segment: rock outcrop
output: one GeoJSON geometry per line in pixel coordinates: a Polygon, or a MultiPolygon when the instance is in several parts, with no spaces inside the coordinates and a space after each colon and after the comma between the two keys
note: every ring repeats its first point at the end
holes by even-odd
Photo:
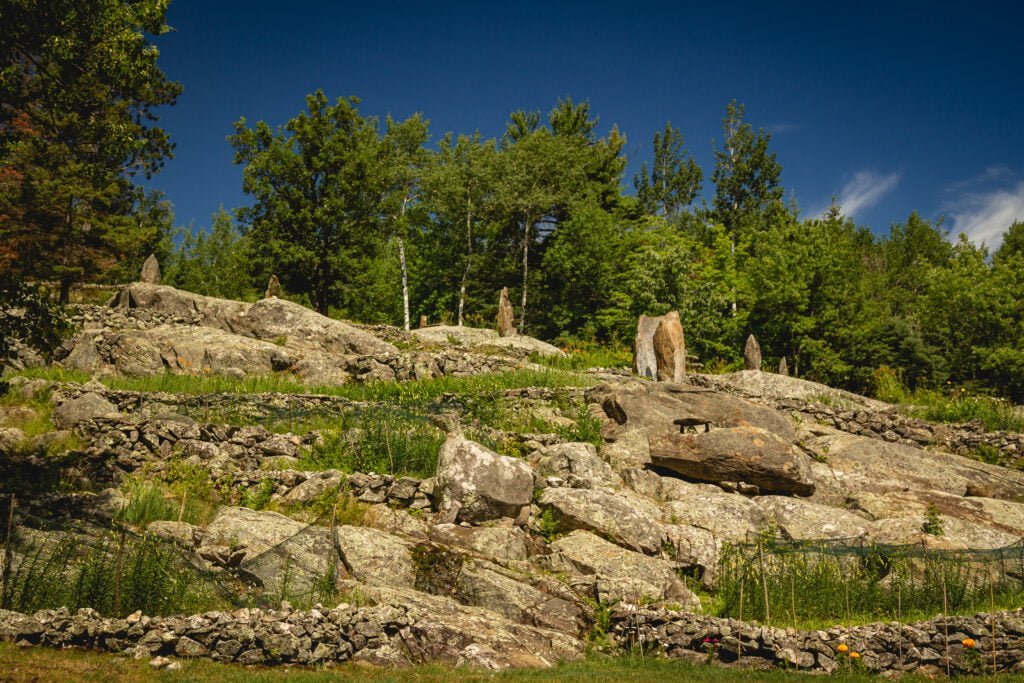
{"type": "Polygon", "coordinates": [[[459,435],[450,435],[442,447],[438,459],[437,480],[442,508],[452,516],[451,521],[481,522],[503,517],[516,519],[529,505],[533,495],[534,475],[528,464],[521,460],[500,455],[459,435]]]}

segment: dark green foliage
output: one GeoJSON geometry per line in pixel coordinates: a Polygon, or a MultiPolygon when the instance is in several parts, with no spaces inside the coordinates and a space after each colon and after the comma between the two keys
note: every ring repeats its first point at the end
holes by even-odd
{"type": "Polygon", "coordinates": [[[16,561],[3,595],[3,608],[30,613],[39,609],[65,607],[72,610],[89,606],[106,615],[124,616],[137,610],[152,616],[202,611],[224,605],[213,586],[185,561],[171,545],[149,535],[138,536],[110,531],[97,538],[79,538],[70,535],[56,540],[35,542],[17,548],[20,559],[16,561]]]}
{"type": "Polygon", "coordinates": [[[464,556],[459,552],[438,544],[430,543],[421,543],[412,548],[411,554],[415,572],[415,589],[431,594],[449,596],[456,594],[459,589],[459,582],[464,562],[464,556]]]}
{"type": "Polygon", "coordinates": [[[71,329],[62,307],[52,300],[40,287],[28,283],[11,271],[0,272],[0,369],[13,357],[15,340],[24,343],[48,359],[71,329]]]}
{"type": "Polygon", "coordinates": [[[0,264],[33,276],[60,280],[60,300],[67,302],[71,283],[116,269],[159,241],[158,229],[136,205],[147,200],[131,179],[135,175],[151,176],[171,154],[172,146],[165,131],[153,125],[156,107],[173,104],[182,87],[166,78],[157,65],[158,51],[149,39],[171,30],[165,23],[168,0],[144,0],[128,3],[117,0],[6,1],[0,8],[0,91],[0,159],[4,171],[0,176],[0,264]]]}

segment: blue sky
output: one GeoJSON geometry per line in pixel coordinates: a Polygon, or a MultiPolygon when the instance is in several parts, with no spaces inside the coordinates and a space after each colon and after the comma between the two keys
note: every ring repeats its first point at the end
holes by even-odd
{"type": "Polygon", "coordinates": [[[330,98],[358,95],[363,114],[403,118],[420,110],[430,119],[433,140],[450,131],[500,136],[510,111],[520,108],[548,111],[560,96],[589,101],[605,132],[615,123],[628,136],[629,177],[650,154],[652,136],[669,120],[683,132],[687,146],[710,177],[713,140],[720,140],[725,105],[734,98],[745,104],[748,121],[773,133],[772,146],[783,166],[783,182],[806,216],[821,210],[834,195],[855,220],[881,233],[914,210],[994,247],[1013,218],[1024,218],[1024,52],[1019,48],[1024,2],[772,2],[688,3],[518,2],[514,3],[426,2],[354,3],[320,0],[283,2],[173,0],[168,19],[176,31],[158,40],[164,71],[186,88],[177,105],[163,110],[161,121],[177,144],[175,157],[151,183],[174,203],[178,224],[209,225],[211,212],[248,203],[226,138],[239,116],[280,125],[303,108],[305,95],[321,87],[330,98]]]}

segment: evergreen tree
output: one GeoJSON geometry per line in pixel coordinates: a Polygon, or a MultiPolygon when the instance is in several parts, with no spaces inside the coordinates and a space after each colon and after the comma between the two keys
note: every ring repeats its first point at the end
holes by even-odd
{"type": "Polygon", "coordinates": [[[655,133],[653,144],[654,158],[651,168],[644,162],[639,173],[634,178],[634,185],[643,210],[648,213],[662,215],[671,221],[677,218],[682,210],[692,204],[702,188],[703,173],[700,167],[683,147],[683,136],[678,129],[667,122],[663,133],[655,133]]]}
{"type": "Polygon", "coordinates": [[[13,264],[26,276],[60,279],[60,300],[67,301],[71,283],[112,269],[126,256],[125,247],[146,241],[148,228],[132,218],[132,210],[141,195],[131,180],[136,175],[151,176],[172,153],[167,133],[152,124],[156,106],[173,104],[182,88],[167,79],[157,65],[158,52],[146,35],[159,36],[170,30],[164,21],[169,0],[143,0],[127,3],[117,0],[13,0],[0,5],[0,118],[0,158],[5,168],[0,189],[0,252],[14,255],[13,264]]]}
{"type": "Polygon", "coordinates": [[[306,97],[307,108],[276,131],[263,121],[249,129],[244,118],[235,123],[235,134],[228,138],[235,150],[235,163],[244,165],[243,189],[255,199],[254,205],[239,210],[239,219],[244,224],[260,269],[264,274],[277,273],[284,287],[293,294],[306,294],[317,311],[326,316],[331,306],[343,307],[352,304],[357,292],[357,280],[382,235],[382,222],[387,216],[384,200],[390,178],[384,161],[387,152],[382,146],[375,119],[360,116],[357,98],[339,98],[333,106],[321,90],[306,97]]]}

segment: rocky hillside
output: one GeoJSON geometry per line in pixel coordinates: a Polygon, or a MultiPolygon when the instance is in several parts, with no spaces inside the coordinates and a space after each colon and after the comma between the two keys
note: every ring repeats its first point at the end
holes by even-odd
{"type": "MultiPolygon", "coordinates": [[[[854,643],[869,670],[907,670],[921,665],[968,672],[975,646],[994,654],[997,670],[1012,668],[1022,632],[1019,615],[972,619],[962,619],[938,636],[938,622],[920,625],[904,639],[897,630],[759,630],[723,616],[801,625],[793,577],[791,623],[769,595],[769,574],[785,564],[773,550],[807,543],[875,552],[871,586],[879,597],[931,567],[928,560],[962,550],[1012,553],[1024,530],[1024,473],[966,457],[981,443],[1015,458],[1020,436],[943,427],[901,417],[883,403],[796,379],[754,371],[718,376],[690,375],[684,383],[653,382],[608,369],[574,373],[544,369],[526,360],[562,352],[527,337],[498,338],[484,331],[436,328],[409,333],[349,325],[275,298],[249,304],[201,297],[160,285],[134,283],[105,307],[81,307],[82,332],[64,349],[63,366],[93,377],[43,372],[12,378],[0,409],[0,474],[6,535],[0,637],[32,644],[81,645],[154,657],[199,656],[240,663],[365,661],[388,664],[438,661],[487,667],[542,666],[582,656],[586,648],[659,647],[671,655],[832,671],[854,643]],[[280,390],[246,394],[244,381],[261,377],[280,390]],[[154,391],[167,375],[179,375],[177,392],[154,391]],[[736,564],[744,548],[759,551],[758,561],[736,564]],[[918,555],[902,565],[896,555],[910,546],[918,555]]],[[[940,585],[949,592],[993,567],[970,555],[940,585]]],[[[1020,577],[1004,565],[992,595],[1020,596],[1020,577]]],[[[838,567],[860,576],[866,563],[857,559],[838,567]]]]}

